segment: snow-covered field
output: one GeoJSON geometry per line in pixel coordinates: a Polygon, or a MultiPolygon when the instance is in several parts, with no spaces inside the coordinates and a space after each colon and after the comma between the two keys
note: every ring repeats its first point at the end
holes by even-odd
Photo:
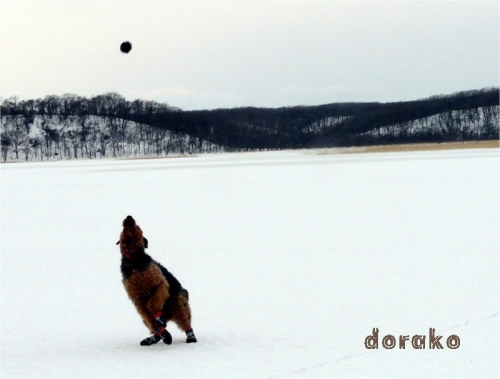
{"type": "Polygon", "coordinates": [[[321,155],[311,151],[208,155],[199,157],[133,160],[75,161],[1,164],[1,378],[183,378],[443,377],[499,377],[499,311],[500,161],[498,148],[447,151],[321,155]],[[123,218],[130,214],[138,221],[149,241],[149,253],[173,272],[190,293],[197,344],[185,344],[185,335],[172,324],[173,345],[140,346],[138,342],[149,334],[127,297],[120,281],[120,253],[116,245],[123,218]],[[426,335],[425,349],[416,350],[408,341],[405,349],[384,349],[381,339],[388,334],[395,336],[426,335]],[[380,330],[378,350],[367,350],[364,342],[374,327],[380,330]],[[442,337],[443,349],[429,349],[429,327],[442,337]],[[451,350],[445,343],[449,335],[459,336],[460,348],[451,350]]]}

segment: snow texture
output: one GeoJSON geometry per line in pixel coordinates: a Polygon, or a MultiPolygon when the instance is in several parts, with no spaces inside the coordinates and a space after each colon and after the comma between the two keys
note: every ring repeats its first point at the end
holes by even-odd
{"type": "Polygon", "coordinates": [[[499,376],[499,149],[479,149],[423,152],[318,155],[314,151],[220,154],[195,157],[136,160],[104,160],[1,164],[1,378],[345,378],[393,377],[486,378],[499,376]],[[124,216],[134,215],[149,241],[149,254],[172,271],[189,291],[198,344],[185,344],[185,334],[170,324],[173,344],[142,347],[138,344],[148,333],[122,287],[119,267],[121,255],[116,245],[124,216]],[[425,349],[418,350],[407,344],[406,349],[365,349],[364,341],[374,328],[380,329],[380,339],[386,335],[427,335],[425,349]],[[445,349],[428,349],[429,328],[435,328],[445,349]],[[449,335],[459,335],[461,346],[450,350],[445,342],[449,335]]]}

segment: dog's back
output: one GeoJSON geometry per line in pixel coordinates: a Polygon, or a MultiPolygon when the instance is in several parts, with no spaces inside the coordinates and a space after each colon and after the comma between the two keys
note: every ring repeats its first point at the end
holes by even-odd
{"type": "Polygon", "coordinates": [[[163,266],[160,263],[156,262],[160,268],[162,273],[169,285],[169,292],[170,296],[173,296],[177,294],[181,291],[182,287],[181,283],[178,281],[176,277],[163,266]]]}

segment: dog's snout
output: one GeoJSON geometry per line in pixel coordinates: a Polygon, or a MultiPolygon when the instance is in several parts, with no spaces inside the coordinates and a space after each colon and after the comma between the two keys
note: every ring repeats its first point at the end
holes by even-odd
{"type": "Polygon", "coordinates": [[[129,216],[125,217],[127,218],[123,221],[123,226],[126,227],[132,227],[136,225],[136,223],[133,217],[129,215],[129,216]]]}

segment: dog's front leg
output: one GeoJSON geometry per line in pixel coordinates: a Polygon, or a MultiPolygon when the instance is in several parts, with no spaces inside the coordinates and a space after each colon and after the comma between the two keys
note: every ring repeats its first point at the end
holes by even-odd
{"type": "Polygon", "coordinates": [[[153,333],[153,336],[147,338],[140,342],[142,346],[148,346],[156,343],[161,340],[168,345],[172,343],[172,337],[166,329],[166,324],[168,320],[163,316],[161,309],[164,303],[169,296],[167,285],[160,285],[154,289],[147,302],[145,305],[146,311],[143,317],[145,323],[153,333]]]}
{"type": "Polygon", "coordinates": [[[157,322],[153,316],[153,314],[143,305],[145,304],[136,304],[136,308],[144,323],[147,328],[153,333],[155,333],[156,326],[157,322]]]}
{"type": "Polygon", "coordinates": [[[146,308],[153,317],[155,321],[161,322],[156,315],[157,315],[159,311],[161,316],[161,311],[166,301],[169,297],[168,286],[162,283],[154,290],[146,304],[146,308]]]}
{"type": "Polygon", "coordinates": [[[165,283],[161,283],[153,292],[150,297],[146,305],[147,309],[156,321],[152,323],[155,325],[154,329],[154,333],[160,335],[162,334],[166,327],[167,320],[162,313],[162,309],[165,303],[169,297],[168,287],[165,283]]]}

